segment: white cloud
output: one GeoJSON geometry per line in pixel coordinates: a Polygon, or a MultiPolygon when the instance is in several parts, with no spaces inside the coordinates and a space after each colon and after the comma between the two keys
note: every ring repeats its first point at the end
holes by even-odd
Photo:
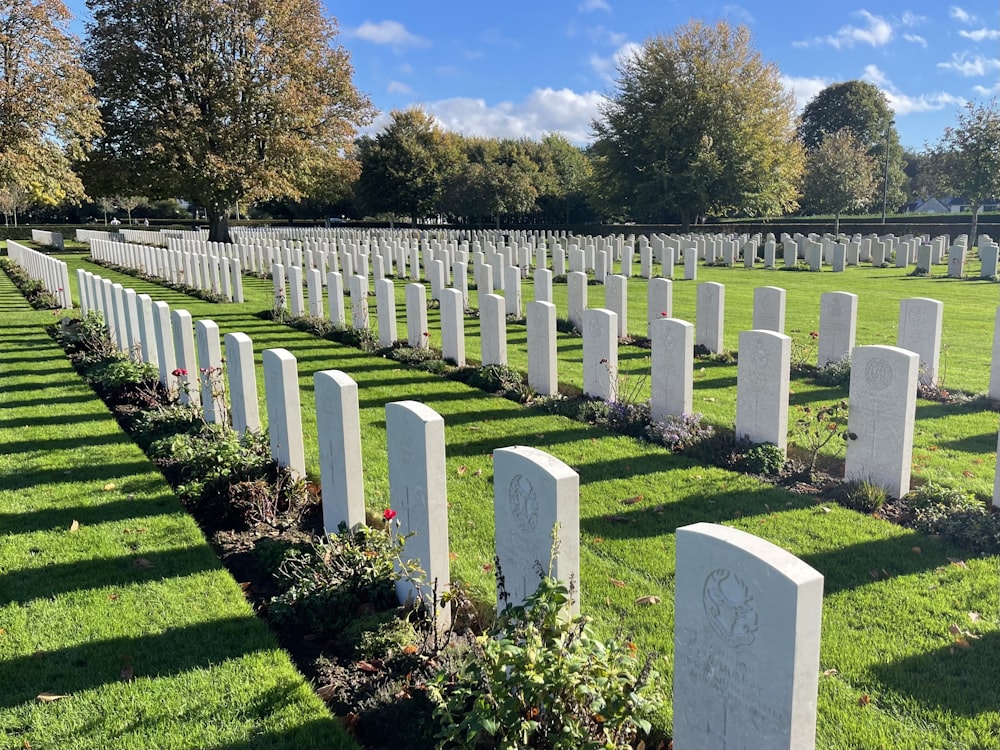
{"type": "Polygon", "coordinates": [[[408,31],[401,23],[391,20],[387,20],[376,23],[366,20],[362,25],[352,31],[348,32],[350,36],[354,36],[376,44],[389,45],[398,48],[409,46],[430,46],[429,41],[408,31]]]}
{"type": "Polygon", "coordinates": [[[816,37],[811,40],[793,42],[793,46],[804,47],[827,44],[837,49],[846,48],[852,48],[857,44],[867,44],[874,47],[884,46],[890,42],[894,34],[892,24],[884,18],[873,14],[866,10],[859,10],[850,15],[862,18],[867,23],[863,26],[845,25],[838,30],[836,34],[823,37],[816,37]]]}
{"type": "Polygon", "coordinates": [[[978,55],[971,57],[964,53],[952,53],[952,61],[939,63],[936,67],[955,72],[965,77],[982,76],[986,75],[992,71],[1000,71],[1000,59],[994,58],[988,58],[978,55]]]}
{"type": "Polygon", "coordinates": [[[966,24],[971,24],[977,20],[977,18],[959,6],[951,6],[949,14],[951,18],[966,24]]]}
{"type": "Polygon", "coordinates": [[[832,82],[828,79],[820,77],[798,77],[782,75],[781,80],[782,85],[786,92],[790,93],[795,97],[796,109],[799,113],[816,95],[832,82]]]}
{"type": "Polygon", "coordinates": [[[1000,95],[1000,80],[993,87],[985,87],[980,85],[976,85],[972,88],[979,96],[986,97],[991,97],[996,95],[1000,95]]]}
{"type": "Polygon", "coordinates": [[[404,63],[399,66],[399,72],[405,75],[413,74],[413,67],[408,63],[404,63]]]}
{"type": "Polygon", "coordinates": [[[940,110],[948,106],[962,105],[965,101],[960,97],[943,92],[912,96],[899,91],[883,71],[873,64],[865,67],[862,79],[879,87],[885,96],[890,107],[897,116],[903,116],[908,114],[940,110]]]}
{"type": "Polygon", "coordinates": [[[581,13],[587,13],[599,10],[611,13],[612,11],[611,7],[606,0],[583,0],[578,6],[578,11],[581,13]]]}
{"type": "MultiPolygon", "coordinates": [[[[550,132],[560,132],[571,142],[581,145],[591,142],[590,121],[599,115],[599,108],[605,97],[600,92],[592,91],[579,93],[569,89],[542,88],[533,90],[524,100],[518,102],[506,101],[490,105],[482,98],[459,97],[420,103],[423,110],[433,115],[442,128],[471,136],[502,137],[539,139],[550,132]]],[[[390,121],[384,114],[366,132],[377,133],[390,121]]]]}
{"type": "Polygon", "coordinates": [[[735,20],[746,25],[754,25],[755,19],[749,10],[739,5],[730,4],[722,7],[721,14],[726,18],[735,20]]]}
{"type": "Polygon", "coordinates": [[[927,46],[927,42],[925,38],[919,35],[907,33],[903,33],[903,38],[907,41],[918,44],[925,49],[927,46]]]}
{"type": "Polygon", "coordinates": [[[611,56],[603,57],[595,53],[590,56],[589,62],[593,70],[607,82],[612,84],[615,80],[618,68],[621,62],[631,56],[641,51],[642,45],[632,42],[626,42],[619,47],[611,56]]]}
{"type": "Polygon", "coordinates": [[[913,13],[909,11],[905,11],[901,18],[902,25],[908,27],[913,27],[924,23],[927,19],[926,17],[913,13]]]}
{"type": "Polygon", "coordinates": [[[412,95],[414,92],[410,86],[402,82],[393,80],[387,85],[387,93],[393,94],[412,95]]]}
{"type": "Polygon", "coordinates": [[[960,36],[970,39],[977,43],[987,39],[991,40],[1000,39],[1000,29],[979,28],[979,29],[971,31],[961,30],[958,32],[960,36]]]}

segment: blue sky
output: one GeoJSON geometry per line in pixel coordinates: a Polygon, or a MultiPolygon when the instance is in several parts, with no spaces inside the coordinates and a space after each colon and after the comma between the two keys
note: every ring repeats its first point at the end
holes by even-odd
{"type": "MultiPolygon", "coordinates": [[[[657,33],[667,34],[692,18],[713,21],[722,18],[748,25],[764,58],[779,65],[785,87],[794,92],[800,107],[829,83],[854,79],[870,81],[884,91],[894,112],[903,145],[915,149],[938,139],[966,100],[984,101],[1000,93],[1000,4],[995,0],[974,0],[956,4],[918,0],[909,3],[777,1],[684,3],[655,0],[512,0],[499,4],[462,0],[323,0],[340,25],[340,42],[351,52],[356,85],[368,95],[386,119],[389,111],[417,104],[433,114],[445,128],[468,134],[538,138],[550,131],[561,131],[573,142],[584,145],[590,138],[589,126],[603,96],[614,90],[615,60],[657,33]]],[[[84,14],[83,0],[69,0],[71,12],[84,14]]]]}

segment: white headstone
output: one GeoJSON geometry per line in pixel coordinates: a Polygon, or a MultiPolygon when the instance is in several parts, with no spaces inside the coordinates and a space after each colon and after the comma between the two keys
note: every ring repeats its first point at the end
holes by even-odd
{"type": "Polygon", "coordinates": [[[330,318],[331,322],[342,327],[346,327],[346,321],[344,300],[343,277],[339,272],[330,271],[327,275],[328,298],[330,318]]]}
{"type": "Polygon", "coordinates": [[[567,318],[577,330],[583,332],[583,314],[587,307],[588,301],[588,280],[585,273],[575,271],[567,274],[567,301],[568,309],[567,318]]]}
{"type": "Polygon", "coordinates": [[[673,739],[676,750],[814,750],[815,738],[823,589],[823,576],[787,551],[739,529],[704,523],[677,528],[674,627],[673,739]]]}
{"type": "MultiPolygon", "coordinates": [[[[428,605],[432,604],[433,590],[437,590],[439,602],[450,586],[447,487],[445,456],[445,428],[443,418],[427,405],[413,401],[402,401],[385,404],[390,495],[390,506],[397,514],[400,535],[413,534],[406,541],[406,557],[418,562],[423,571],[423,582],[419,588],[410,580],[401,577],[395,587],[402,603],[418,597],[428,605]]],[[[438,627],[448,627],[450,612],[446,605],[435,612],[438,627]]]]}
{"type": "Polygon", "coordinates": [[[314,379],[324,527],[328,534],[335,534],[342,524],[348,529],[355,530],[365,523],[365,508],[358,389],[357,383],[344,372],[337,370],[315,372],[314,379]]]}
{"type": "Polygon", "coordinates": [[[739,333],[739,352],[737,380],[737,405],[735,429],[737,440],[748,440],[754,443],[769,443],[784,451],[787,443],[788,409],[791,339],[783,334],[772,331],[748,330],[739,333]]]}
{"type": "Polygon", "coordinates": [[[1000,400],[1000,307],[998,307],[995,313],[991,365],[988,393],[989,398],[993,400],[1000,400]]]}
{"type": "Polygon", "coordinates": [[[578,613],[580,608],[579,501],[579,475],[564,462],[536,448],[517,446],[493,450],[494,475],[495,550],[509,602],[498,599],[498,610],[506,605],[519,606],[539,586],[539,570],[576,589],[570,612],[578,613]],[[556,558],[552,557],[555,532],[556,558]]]}
{"type": "Polygon", "coordinates": [[[195,323],[195,330],[199,364],[199,386],[205,421],[209,423],[228,423],[225,407],[226,405],[223,368],[219,327],[213,320],[200,320],[195,323]]]}
{"type": "Polygon", "coordinates": [[[552,282],[553,274],[550,270],[543,268],[536,268],[534,276],[534,300],[542,302],[553,302],[552,289],[552,282]]]}
{"type": "Polygon", "coordinates": [[[506,319],[504,309],[505,301],[503,296],[491,294],[480,296],[480,328],[481,362],[483,366],[507,364],[506,319]]]}
{"type": "Polygon", "coordinates": [[[783,333],[784,329],[786,302],[786,291],[782,288],[771,286],[764,286],[754,288],[753,301],[753,328],[759,330],[768,330],[783,333]]]}
{"type": "Polygon", "coordinates": [[[898,347],[917,353],[919,357],[919,382],[926,385],[936,385],[938,378],[943,316],[943,302],[927,298],[908,298],[900,301],[899,322],[897,342],[898,347]]]}
{"type": "Polygon", "coordinates": [[[305,304],[303,292],[303,286],[302,269],[297,266],[292,266],[287,268],[288,280],[288,288],[290,312],[293,317],[300,317],[305,315],[305,304]]]}
{"type": "Polygon", "coordinates": [[[384,348],[391,347],[397,337],[396,312],[394,285],[391,279],[383,278],[375,282],[376,302],[378,322],[378,336],[379,346],[384,348]]]}
{"type": "Polygon", "coordinates": [[[696,344],[705,347],[709,353],[720,353],[723,349],[725,288],[722,284],[715,282],[698,283],[697,290],[696,313],[696,344]]]}
{"type": "Polygon", "coordinates": [[[350,290],[352,327],[356,330],[361,330],[369,328],[369,309],[367,296],[368,290],[367,276],[355,275],[350,277],[350,290]]]}
{"type": "Polygon", "coordinates": [[[424,285],[417,283],[411,283],[406,286],[405,294],[406,300],[407,332],[407,344],[413,348],[429,348],[429,335],[426,300],[426,293],[424,285]]]}
{"type": "Polygon", "coordinates": [[[245,333],[228,333],[224,338],[229,389],[231,418],[233,429],[242,435],[248,432],[259,433],[260,426],[256,376],[252,341],[245,333]]]}
{"type": "Polygon", "coordinates": [[[651,354],[651,389],[650,416],[652,421],[659,422],[669,415],[688,414],[692,412],[694,325],[676,318],[660,318],[650,324],[651,354]]]}
{"type": "Polygon", "coordinates": [[[464,366],[466,362],[464,335],[464,303],[461,292],[456,289],[451,288],[442,290],[440,305],[441,315],[442,358],[453,363],[458,366],[464,366]]]}
{"type": "Polygon", "coordinates": [[[618,356],[617,315],[612,311],[601,308],[596,308],[583,311],[583,368],[584,384],[583,388],[585,395],[613,402],[617,393],[618,356]]]}
{"type": "Polygon", "coordinates": [[[822,293],[820,305],[820,326],[818,344],[818,366],[822,368],[841,361],[848,357],[854,347],[858,299],[856,294],[838,291],[822,293]]]}
{"type": "Polygon", "coordinates": [[[605,308],[615,313],[617,317],[617,335],[620,340],[628,336],[627,326],[628,320],[628,312],[627,308],[628,302],[627,284],[628,280],[624,275],[611,275],[606,278],[605,293],[605,308]]]}
{"type": "Polygon", "coordinates": [[[673,281],[665,278],[653,278],[648,281],[647,292],[647,335],[651,335],[651,327],[654,321],[664,318],[672,317],[673,281]]]}
{"type": "Polygon", "coordinates": [[[272,457],[280,466],[289,468],[296,477],[305,476],[305,466],[303,436],[301,424],[301,411],[296,358],[287,349],[265,349],[262,354],[270,443],[272,457]]]}
{"type": "Polygon", "coordinates": [[[891,346],[860,346],[853,349],[849,403],[848,436],[845,463],[845,479],[858,481],[866,480],[883,487],[894,497],[901,497],[909,492],[919,356],[914,352],[891,346]]]}
{"type": "Polygon", "coordinates": [[[199,404],[198,375],[198,367],[195,355],[195,349],[191,314],[185,310],[174,310],[171,315],[172,331],[177,369],[180,373],[178,377],[179,399],[182,405],[199,404]]]}
{"type": "Polygon", "coordinates": [[[558,392],[557,366],[556,307],[552,303],[535,301],[527,305],[527,338],[528,386],[541,395],[552,395],[558,392]]]}

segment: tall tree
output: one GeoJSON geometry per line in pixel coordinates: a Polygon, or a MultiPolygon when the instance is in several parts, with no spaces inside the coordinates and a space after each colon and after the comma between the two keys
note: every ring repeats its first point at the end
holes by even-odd
{"type": "Polygon", "coordinates": [[[438,211],[445,180],[459,169],[461,156],[431,116],[419,108],[392,111],[390,123],[376,136],[359,139],[357,146],[361,170],[355,189],[362,206],[370,213],[391,213],[411,217],[414,222],[438,211]]]}
{"type": "Polygon", "coordinates": [[[893,113],[883,92],[873,84],[858,80],[830,84],[822,90],[803,108],[798,132],[807,151],[816,150],[827,135],[846,129],[851,131],[881,167],[878,189],[864,208],[871,211],[881,210],[884,201],[891,212],[906,202],[906,176],[904,172],[905,160],[893,117],[893,113]],[[885,173],[889,173],[886,187],[885,173]]]}
{"type": "Polygon", "coordinates": [[[600,118],[593,121],[596,179],[608,181],[608,194],[636,219],[652,220],[678,217],[685,226],[699,216],[738,213],[749,215],[778,215],[797,206],[797,186],[804,160],[795,133],[794,101],[784,92],[776,65],[765,62],[753,46],[749,29],[722,21],[712,25],[693,20],[667,36],[649,38],[640,50],[619,63],[617,89],[602,107],[600,118]]]}
{"type": "Polygon", "coordinates": [[[878,167],[876,161],[868,154],[864,145],[856,138],[851,130],[846,128],[834,133],[827,134],[818,146],[806,155],[806,173],[804,186],[805,200],[818,211],[834,213],[835,217],[834,233],[839,235],[839,222],[841,213],[850,210],[860,210],[870,202],[878,182],[878,167]]]}
{"type": "Polygon", "coordinates": [[[946,127],[943,137],[932,151],[940,161],[945,181],[955,192],[969,203],[972,213],[969,243],[977,242],[978,214],[987,201],[1000,198],[1000,111],[996,97],[985,104],[967,103],[964,111],[959,114],[956,127],[946,127]]]}
{"type": "Polygon", "coordinates": [[[336,23],[324,16],[319,0],[86,0],[94,19],[89,25],[88,60],[97,87],[106,133],[98,148],[104,173],[119,177],[113,191],[159,197],[182,197],[206,208],[212,240],[228,240],[227,209],[238,201],[256,201],[278,196],[299,197],[314,173],[330,170],[350,144],[358,126],[371,122],[372,104],[353,86],[349,54],[336,43],[336,23]]]}
{"type": "Polygon", "coordinates": [[[90,93],[92,81],[82,66],[79,41],[68,32],[70,14],[61,0],[0,0],[0,184],[12,194],[17,193],[30,202],[53,205],[67,199],[77,200],[83,196],[83,187],[71,164],[84,156],[88,143],[99,131],[96,101],[90,93]]]}

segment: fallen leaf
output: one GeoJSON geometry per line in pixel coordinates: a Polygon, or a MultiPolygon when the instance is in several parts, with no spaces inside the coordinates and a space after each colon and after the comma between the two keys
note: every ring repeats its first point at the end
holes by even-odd
{"type": "Polygon", "coordinates": [[[129,662],[124,662],[120,670],[120,681],[128,683],[134,681],[134,672],[133,665],[129,662]]]}
{"type": "Polygon", "coordinates": [[[614,578],[609,578],[609,581],[615,586],[621,588],[625,588],[626,586],[625,582],[614,578]]]}
{"type": "Polygon", "coordinates": [[[603,538],[601,537],[594,537],[593,539],[593,543],[598,543],[598,544],[603,542],[603,538]]]}
{"type": "Polygon", "coordinates": [[[819,512],[824,514],[828,514],[832,512],[830,507],[824,506],[820,506],[818,509],[819,512]]]}
{"type": "Polygon", "coordinates": [[[963,649],[967,649],[971,648],[970,642],[964,638],[955,638],[954,645],[963,649]]]}
{"type": "Polygon", "coordinates": [[[478,477],[482,475],[482,469],[477,469],[474,473],[473,471],[473,476],[478,477]]]}
{"type": "Polygon", "coordinates": [[[36,698],[37,701],[43,703],[49,703],[70,697],[69,695],[55,694],[43,692],[39,694],[36,698]]]}
{"type": "Polygon", "coordinates": [[[839,674],[839,670],[835,668],[825,670],[822,674],[824,676],[834,676],[839,674]]]}
{"type": "Polygon", "coordinates": [[[643,500],[643,495],[639,494],[625,499],[620,502],[625,505],[635,505],[643,500]]]}
{"type": "Polygon", "coordinates": [[[456,553],[450,552],[449,553],[449,560],[453,561],[458,559],[458,555],[456,553]]]}
{"type": "Polygon", "coordinates": [[[460,476],[465,474],[467,470],[467,466],[465,465],[461,465],[457,470],[457,474],[460,476]]]}
{"type": "Polygon", "coordinates": [[[333,697],[336,693],[337,686],[333,684],[320,687],[315,691],[322,699],[328,700],[333,697]]]}
{"type": "Polygon", "coordinates": [[[357,662],[355,666],[358,670],[371,673],[374,673],[379,671],[378,667],[367,661],[362,660],[357,662]]]}
{"type": "Polygon", "coordinates": [[[605,517],[607,520],[619,523],[626,523],[624,524],[630,523],[630,519],[626,517],[619,515],[610,515],[605,517]]]}
{"type": "Polygon", "coordinates": [[[919,546],[915,546],[911,548],[911,551],[915,554],[921,554],[922,552],[921,548],[919,546]]]}
{"type": "Polygon", "coordinates": [[[928,447],[928,450],[933,452],[938,450],[938,447],[935,445],[933,445],[928,447]]]}
{"type": "Polygon", "coordinates": [[[418,650],[415,645],[409,644],[403,648],[403,653],[409,655],[415,654],[418,650]]]}
{"type": "Polygon", "coordinates": [[[713,403],[717,400],[713,397],[705,397],[703,400],[706,402],[711,402],[713,403]]]}
{"type": "Polygon", "coordinates": [[[145,558],[139,558],[133,561],[133,566],[140,569],[150,569],[154,567],[154,564],[145,558]]]}
{"type": "Polygon", "coordinates": [[[661,601],[660,597],[653,595],[646,596],[640,597],[635,600],[635,604],[642,605],[652,605],[659,604],[661,601]]]}
{"type": "Polygon", "coordinates": [[[872,578],[876,580],[878,580],[879,576],[879,571],[877,570],[871,570],[869,573],[872,578]]]}
{"type": "Polygon", "coordinates": [[[869,695],[864,694],[860,696],[857,702],[859,706],[864,707],[869,705],[871,701],[869,695]]]}
{"type": "Polygon", "coordinates": [[[972,478],[975,476],[974,473],[968,470],[964,470],[963,472],[963,476],[967,478],[972,478]]]}
{"type": "Polygon", "coordinates": [[[494,567],[492,563],[487,563],[482,566],[483,571],[488,573],[492,571],[494,567]]]}
{"type": "Polygon", "coordinates": [[[969,619],[973,622],[978,622],[982,620],[980,613],[972,611],[968,612],[969,619]]]}
{"type": "Polygon", "coordinates": [[[105,484],[103,488],[105,492],[106,491],[111,491],[115,489],[116,485],[113,483],[108,482],[110,483],[105,484]]]}
{"type": "Polygon", "coordinates": [[[956,558],[950,557],[945,558],[953,565],[960,568],[967,568],[966,564],[963,560],[956,558]]]}
{"type": "Polygon", "coordinates": [[[958,635],[962,633],[962,631],[957,624],[952,623],[949,627],[949,632],[954,635],[958,635]]]}
{"type": "Polygon", "coordinates": [[[77,520],[73,520],[69,529],[70,533],[74,533],[78,531],[80,526],[79,521],[77,520]]]}
{"type": "Polygon", "coordinates": [[[112,594],[108,595],[108,600],[115,601],[119,598],[118,594],[112,594]]]}

